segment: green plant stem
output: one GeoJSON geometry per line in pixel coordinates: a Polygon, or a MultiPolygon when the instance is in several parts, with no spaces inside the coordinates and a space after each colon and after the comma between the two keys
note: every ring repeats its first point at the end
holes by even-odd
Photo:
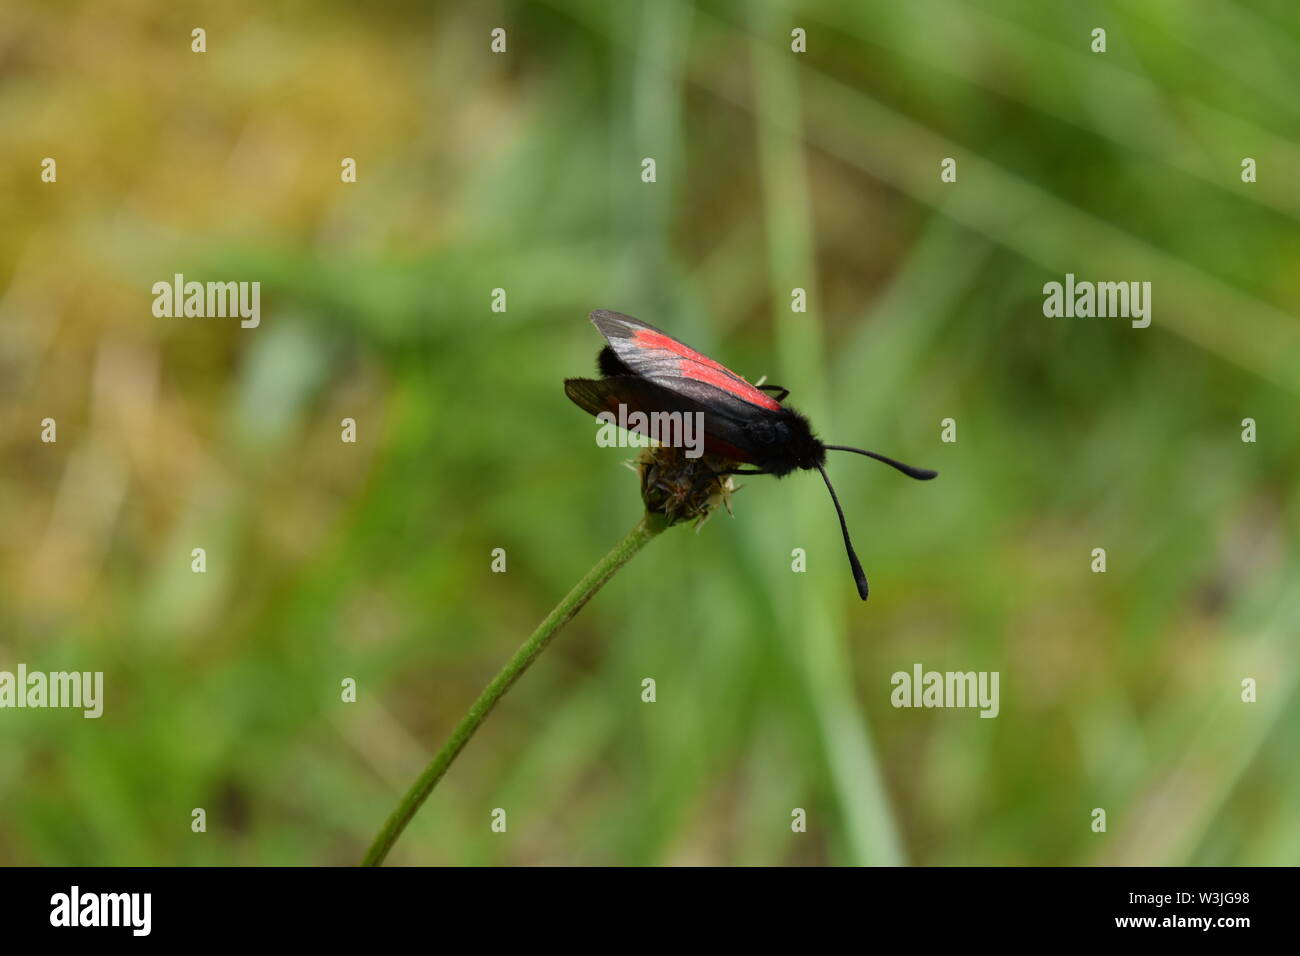
{"type": "Polygon", "coordinates": [[[638,524],[593,567],[547,616],[479,696],[457,726],[451,736],[406,794],[375,839],[362,862],[362,866],[377,866],[382,864],[396,841],[453,762],[498,702],[546,647],[557,632],[582,609],[601,587],[649,541],[668,526],[662,515],[647,513],[638,524]]]}

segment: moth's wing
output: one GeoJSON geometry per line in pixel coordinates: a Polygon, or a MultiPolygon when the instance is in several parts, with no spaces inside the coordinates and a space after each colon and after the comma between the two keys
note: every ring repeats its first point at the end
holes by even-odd
{"type": "Polygon", "coordinates": [[[565,392],[573,402],[594,415],[607,412],[618,416],[620,404],[625,406],[628,412],[637,411],[648,413],[659,411],[688,413],[708,411],[699,402],[690,396],[676,393],[635,375],[620,375],[596,379],[575,378],[565,380],[565,392]]]}
{"type": "Polygon", "coordinates": [[[635,375],[620,375],[598,379],[574,378],[565,380],[565,391],[570,400],[592,414],[611,413],[617,416],[620,404],[626,406],[628,411],[641,411],[647,413],[658,410],[667,411],[694,411],[697,407],[693,401],[676,395],[635,375]]]}
{"type": "MultiPolygon", "coordinates": [[[[627,413],[640,412],[649,415],[655,412],[673,412],[702,415],[705,449],[711,453],[736,461],[752,462],[751,441],[743,426],[743,421],[686,393],[672,391],[638,376],[614,376],[600,379],[573,378],[565,380],[565,391],[570,400],[594,416],[606,412],[619,419],[619,405],[624,406],[627,413]]],[[[646,433],[642,428],[634,431],[646,433]]]]}
{"type": "MultiPolygon", "coordinates": [[[[742,417],[746,407],[780,412],[782,405],[724,366],[665,332],[635,318],[607,310],[595,310],[589,318],[605,338],[621,362],[634,373],[669,390],[676,391],[696,382],[711,386],[722,394],[714,398],[736,417],[742,417]]],[[[699,389],[687,389],[698,396],[699,389]]]]}
{"type": "Polygon", "coordinates": [[[639,330],[646,330],[666,335],[663,331],[637,318],[610,310],[598,309],[593,311],[589,314],[589,318],[605,338],[613,343],[613,338],[630,338],[639,330]]]}

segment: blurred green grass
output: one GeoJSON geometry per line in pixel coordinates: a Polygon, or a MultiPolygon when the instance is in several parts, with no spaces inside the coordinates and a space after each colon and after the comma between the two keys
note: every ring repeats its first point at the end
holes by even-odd
{"type": "Polygon", "coordinates": [[[562,395],[561,379],[590,370],[598,341],[584,314],[608,306],[654,322],[747,375],[781,382],[827,437],[939,468],[940,480],[920,486],[853,458],[830,465],[873,586],[870,604],[856,602],[829,504],[815,476],[746,480],[734,518],[660,538],[589,605],[494,714],[394,851],[394,863],[1293,864],[1299,856],[1296,663],[1300,346],[1295,119],[1300,32],[1291,3],[920,1],[906,4],[550,2],[407,7],[400,4],[201,4],[187,13],[148,5],[14,5],[0,27],[7,222],[0,244],[0,541],[0,665],[105,670],[106,716],[7,711],[0,757],[0,863],[350,864],[481,687],[544,613],[638,515],[635,479],[562,395]],[[152,318],[147,288],[172,273],[263,281],[263,325],[152,318]],[[1153,327],[1042,317],[1040,288],[1061,275],[1154,281],[1153,327]],[[1002,716],[890,708],[889,675],[920,661],[929,669],[1001,671],[1002,716]],[[488,30],[507,26],[510,54],[487,54],[488,30]],[[59,158],[57,187],[36,179],[43,155],[59,158]],[[44,416],[59,419],[58,445],[35,442],[44,416]],[[340,157],[358,157],[359,183],[338,183],[340,157]],[[1259,704],[1237,703],[1243,676],[1260,680],[1259,704]],[[208,27],[209,53],[187,52],[194,24],[208,27]],[[787,53],[794,25],[809,30],[809,53],[787,53]],[[1086,52],[1095,25],[1108,28],[1109,53],[1086,52]],[[342,417],[357,418],[358,445],[337,441],[342,417]],[[958,158],[958,184],[938,182],[942,157],[958,158]],[[1107,575],[1088,573],[1091,548],[1108,549],[1107,575]],[[793,286],[809,289],[809,313],[788,311],[793,286]],[[1239,161],[1259,159],[1260,182],[1241,184],[1239,161]],[[789,573],[791,548],[808,549],[808,573],[789,573]],[[508,809],[508,835],[489,832],[492,808],[508,809]],[[357,704],[338,702],[342,677],[357,678],[357,704]],[[1089,832],[1095,806],[1108,808],[1110,833],[1089,832]],[[808,834],[788,830],[794,806],[809,810],[808,834]],[[208,574],[188,571],[195,546],[208,548],[208,574]],[[958,420],[958,443],[939,442],[940,419],[958,420]],[[1260,423],[1257,445],[1238,440],[1245,416],[1260,423]],[[494,547],[508,550],[509,573],[489,573],[494,547]],[[638,179],[645,155],[657,157],[658,183],[638,179]],[[657,679],[658,703],[640,703],[643,677],[657,679]],[[196,806],[208,809],[208,833],[188,830],[196,806]],[[508,312],[489,311],[494,287],[508,290],[508,312]]]}

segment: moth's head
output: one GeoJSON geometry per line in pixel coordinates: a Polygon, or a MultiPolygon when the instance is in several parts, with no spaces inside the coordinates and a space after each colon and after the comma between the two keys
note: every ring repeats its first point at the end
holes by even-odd
{"type": "Polygon", "coordinates": [[[824,465],[826,457],[826,449],[823,443],[817,439],[807,418],[787,406],[782,422],[787,430],[789,447],[796,468],[801,470],[814,469],[824,465]]]}
{"type": "Polygon", "coordinates": [[[796,470],[815,469],[824,464],[826,448],[815,436],[809,421],[801,414],[787,406],[776,417],[763,419],[751,426],[750,433],[760,453],[760,465],[768,472],[779,477],[796,470]]]}

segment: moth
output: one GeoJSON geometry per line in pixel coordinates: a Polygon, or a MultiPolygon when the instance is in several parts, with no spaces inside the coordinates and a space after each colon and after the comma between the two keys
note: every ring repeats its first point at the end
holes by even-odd
{"type": "Polygon", "coordinates": [[[880,461],[916,480],[929,480],[938,476],[934,470],[917,468],[872,451],[849,446],[825,444],[817,438],[807,418],[784,402],[790,390],[774,385],[752,385],[741,376],[665,332],[636,318],[607,310],[595,310],[589,318],[608,343],[598,354],[599,379],[573,378],[565,380],[566,395],[590,414],[618,413],[619,406],[648,415],[657,412],[699,413],[704,423],[704,447],[707,452],[751,467],[726,469],[717,475],[771,475],[779,478],[798,470],[816,470],[822,477],[837,512],[848,559],[861,600],[868,598],[868,582],[850,538],[843,510],[825,468],[827,451],[853,452],[880,461]]]}

